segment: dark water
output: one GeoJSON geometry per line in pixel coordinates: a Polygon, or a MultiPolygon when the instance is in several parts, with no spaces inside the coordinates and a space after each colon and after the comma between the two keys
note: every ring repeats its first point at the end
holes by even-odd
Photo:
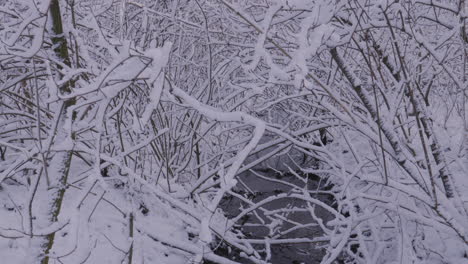
{"type": "MultiPolygon", "coordinates": [[[[262,207],[267,210],[288,209],[300,209],[300,212],[284,212],[278,213],[284,218],[296,223],[307,224],[309,226],[299,228],[285,234],[283,232],[295,226],[294,224],[286,221],[282,221],[277,225],[272,234],[269,234],[270,230],[265,225],[272,224],[272,219],[269,219],[261,209],[255,210],[256,216],[253,212],[248,214],[237,222],[236,226],[248,239],[263,239],[271,235],[275,238],[279,239],[294,238],[307,238],[312,239],[320,237],[323,232],[311,215],[307,208],[307,204],[303,201],[295,198],[287,197],[266,204],[262,207]],[[258,218],[264,219],[265,224],[262,224],[258,218]]],[[[239,182],[237,186],[236,192],[254,202],[259,202],[269,197],[292,192],[294,188],[273,180],[280,180],[293,184],[302,189],[306,188],[311,191],[322,190],[322,191],[327,189],[324,182],[318,177],[313,175],[299,175],[303,179],[308,179],[307,183],[290,173],[280,174],[271,170],[263,170],[260,174],[268,179],[263,178],[251,172],[240,175],[239,179],[244,185],[239,182]]],[[[296,243],[294,244],[271,245],[271,259],[268,261],[275,264],[283,264],[289,263],[298,264],[302,263],[309,264],[319,263],[325,253],[320,243],[296,243]]],[[[241,212],[241,208],[249,208],[248,204],[233,196],[226,196],[221,204],[221,208],[226,212],[226,216],[230,218],[235,218],[241,212]]],[[[318,206],[315,206],[315,215],[323,220],[324,224],[333,217],[326,210],[318,206]]],[[[315,192],[310,195],[330,205],[332,204],[332,196],[321,192],[315,192]]],[[[254,247],[261,252],[265,252],[265,248],[264,244],[256,244],[254,247]]],[[[235,252],[225,252],[225,256],[235,259],[235,252]]],[[[252,263],[245,259],[236,259],[236,261],[243,263],[252,263]]]]}

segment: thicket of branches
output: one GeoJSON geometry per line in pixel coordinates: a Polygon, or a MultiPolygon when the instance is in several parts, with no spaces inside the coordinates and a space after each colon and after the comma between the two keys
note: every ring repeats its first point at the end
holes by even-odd
{"type": "Polygon", "coordinates": [[[4,0],[0,2],[0,170],[0,255],[12,263],[129,263],[269,263],[274,246],[299,243],[324,248],[320,263],[462,263],[467,257],[468,126],[466,117],[468,56],[467,5],[464,0],[312,1],[288,0],[140,0],[136,1],[48,0],[4,0]],[[244,186],[239,174],[249,172],[264,180],[287,186],[291,190],[258,200],[239,186],[244,186]],[[255,218],[260,229],[268,230],[266,237],[252,237],[242,233],[243,217],[255,218]],[[292,182],[264,174],[255,168],[267,166],[290,174],[300,180],[292,182]],[[242,205],[236,216],[228,215],[219,204],[228,197],[239,200],[242,205]],[[269,205],[290,197],[303,202],[304,206],[272,209],[269,205]],[[320,236],[308,237],[286,235],[312,227],[320,228],[320,236]],[[309,189],[312,174],[330,185],[327,189],[309,189]],[[309,214],[303,223],[292,220],[292,214],[302,212],[309,214]],[[325,203],[318,195],[332,195],[334,204],[325,203]]]}

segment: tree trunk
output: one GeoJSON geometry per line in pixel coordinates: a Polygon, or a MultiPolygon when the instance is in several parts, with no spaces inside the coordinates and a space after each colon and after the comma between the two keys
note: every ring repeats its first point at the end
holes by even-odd
{"type": "MultiPolygon", "coordinates": [[[[46,203],[42,208],[43,217],[48,225],[58,221],[65,194],[67,181],[70,170],[72,155],[72,151],[58,152],[54,154],[48,165],[48,174],[50,178],[49,186],[46,186],[46,199],[39,202],[46,203]]],[[[66,38],[63,34],[63,30],[62,19],[60,9],[59,0],[51,0],[49,10],[51,23],[50,33],[52,34],[51,39],[54,49],[55,54],[65,65],[70,66],[70,63],[66,38]]],[[[74,99],[65,100],[57,113],[59,116],[55,125],[54,135],[51,144],[62,144],[72,135],[68,135],[64,125],[69,118],[73,118],[73,116],[67,116],[68,109],[76,103],[74,99]]],[[[54,244],[55,238],[55,233],[51,233],[42,239],[39,258],[41,259],[41,264],[49,264],[49,254],[54,244]]],[[[66,94],[71,92],[72,83],[67,83],[60,87],[59,93],[66,94]]]]}

